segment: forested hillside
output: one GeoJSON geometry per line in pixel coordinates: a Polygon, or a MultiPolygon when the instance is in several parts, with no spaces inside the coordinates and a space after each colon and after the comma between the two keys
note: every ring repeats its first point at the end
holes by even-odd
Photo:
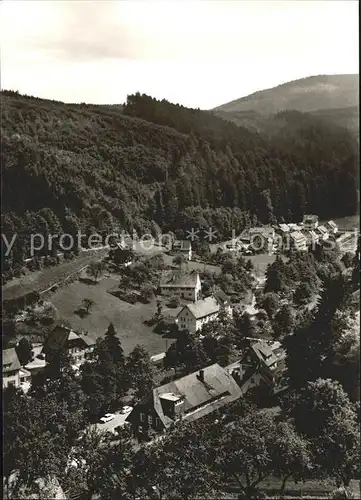
{"type": "MultiPolygon", "coordinates": [[[[357,200],[356,191],[358,166],[357,149],[354,140],[345,129],[325,124],[309,115],[288,111],[281,115],[282,126],[270,140],[203,111],[193,110],[138,94],[129,97],[123,109],[105,106],[75,105],[38,99],[5,91],[1,95],[2,103],[1,132],[2,136],[3,230],[7,234],[15,232],[25,235],[32,232],[53,233],[63,231],[72,233],[78,229],[110,231],[116,223],[120,228],[139,231],[197,227],[210,225],[226,236],[233,226],[237,230],[256,220],[265,223],[278,219],[299,220],[304,212],[315,212],[322,218],[355,214],[357,200]]],[[[18,239],[10,259],[20,263],[26,254],[26,243],[18,239]]]]}
{"type": "MultiPolygon", "coordinates": [[[[279,114],[266,115],[251,110],[230,112],[220,110],[214,112],[216,116],[228,121],[232,122],[239,126],[242,126],[253,132],[260,133],[271,136],[280,129],[280,124],[278,119],[279,114]]],[[[322,119],[328,126],[329,124],[343,127],[348,129],[357,141],[359,138],[359,109],[357,105],[352,107],[333,109],[322,109],[310,112],[315,118],[322,119]]]]}

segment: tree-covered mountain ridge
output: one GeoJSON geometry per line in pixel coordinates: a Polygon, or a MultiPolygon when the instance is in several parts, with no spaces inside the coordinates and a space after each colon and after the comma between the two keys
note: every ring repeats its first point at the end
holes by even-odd
{"type": "Polygon", "coordinates": [[[278,128],[277,120],[275,120],[275,115],[280,112],[294,110],[310,113],[319,118],[329,123],[338,125],[348,128],[357,139],[359,135],[359,75],[348,74],[350,75],[324,75],[314,76],[288,82],[272,88],[259,91],[216,107],[213,111],[218,116],[254,131],[272,134],[273,130],[278,128]]]}
{"type": "Polygon", "coordinates": [[[275,87],[259,91],[214,108],[216,110],[232,112],[253,110],[263,114],[272,114],[286,110],[298,110],[302,112],[313,112],[322,109],[337,109],[358,106],[359,98],[359,74],[345,74],[343,75],[320,75],[308,77],[284,83],[275,87]]]}
{"type": "Polygon", "coordinates": [[[68,104],[25,96],[5,90],[1,94],[1,108],[3,211],[3,231],[20,233],[66,231],[82,228],[110,231],[116,223],[125,230],[156,231],[159,226],[163,229],[212,226],[225,234],[256,221],[267,223],[276,219],[299,220],[304,212],[315,212],[323,218],[355,214],[357,203],[358,150],[354,139],[345,128],[327,124],[311,115],[295,112],[279,113],[280,129],[271,139],[223,120],[212,113],[183,107],[138,94],[130,95],[123,107],[68,104]]]}

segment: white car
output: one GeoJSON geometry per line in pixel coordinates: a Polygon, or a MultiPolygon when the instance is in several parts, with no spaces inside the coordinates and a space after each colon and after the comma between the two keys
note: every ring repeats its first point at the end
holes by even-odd
{"type": "Polygon", "coordinates": [[[106,414],[105,415],[105,416],[100,418],[100,422],[105,423],[110,421],[115,418],[115,415],[113,414],[108,413],[106,414]]]}
{"type": "Polygon", "coordinates": [[[130,413],[133,409],[133,407],[129,406],[124,406],[121,411],[121,415],[122,414],[130,413]]]}

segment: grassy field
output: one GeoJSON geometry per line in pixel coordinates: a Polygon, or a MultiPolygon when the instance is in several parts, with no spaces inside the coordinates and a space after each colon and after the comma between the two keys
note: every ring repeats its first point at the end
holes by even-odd
{"type": "MultiPolygon", "coordinates": [[[[78,281],[70,284],[54,293],[50,299],[58,311],[61,318],[66,320],[75,330],[86,331],[94,338],[104,335],[110,322],[113,322],[123,346],[126,355],[138,344],[143,345],[152,356],[167,349],[173,340],[153,332],[153,328],[144,324],[144,320],[150,319],[156,311],[156,301],[146,304],[137,303],[133,305],[120,300],[106,291],[119,285],[119,276],[104,277],[98,284],[87,284],[78,281]],[[75,313],[84,298],[88,298],[94,301],[89,315],[82,318],[75,313]]],[[[169,309],[165,307],[163,313],[175,316],[180,309],[169,309]]]]}
{"type": "Polygon", "coordinates": [[[105,251],[86,253],[72,260],[63,262],[55,266],[46,268],[39,271],[29,272],[22,277],[13,279],[3,286],[3,297],[5,300],[14,299],[33,291],[41,291],[67,276],[76,272],[84,266],[88,264],[92,261],[104,255],[105,251]]]}
{"type": "MultiPolygon", "coordinates": [[[[192,261],[188,261],[182,264],[182,269],[186,271],[191,271],[196,270],[200,272],[209,271],[207,272],[219,274],[221,273],[221,269],[219,266],[210,264],[205,264],[200,262],[192,261]]],[[[164,261],[166,265],[172,265],[173,263],[174,255],[164,254],[163,255],[164,261]]]]}
{"type": "MultiPolygon", "coordinates": [[[[255,270],[255,274],[259,277],[261,277],[265,275],[266,269],[268,265],[274,262],[276,258],[275,254],[270,255],[268,254],[258,254],[260,255],[249,256],[245,257],[248,259],[253,263],[255,270]]],[[[281,255],[281,258],[286,261],[288,260],[287,258],[281,255]]]]}
{"type": "MultiPolygon", "coordinates": [[[[102,257],[107,253],[106,249],[99,250],[87,251],[70,261],[63,262],[55,266],[43,269],[39,271],[29,272],[19,278],[14,278],[3,286],[3,296],[5,300],[15,299],[33,291],[42,291],[54,284],[65,277],[77,271],[92,261],[102,257]]],[[[134,244],[134,250],[138,255],[148,256],[165,251],[164,247],[157,246],[147,249],[147,245],[142,245],[136,241],[134,244]]]]}

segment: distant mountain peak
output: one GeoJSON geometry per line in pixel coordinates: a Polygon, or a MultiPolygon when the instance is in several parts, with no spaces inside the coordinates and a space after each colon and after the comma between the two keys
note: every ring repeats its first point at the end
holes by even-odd
{"type": "Polygon", "coordinates": [[[359,75],[355,74],[344,74],[342,75],[322,75],[312,76],[296,80],[281,84],[273,88],[258,91],[249,95],[232,101],[214,108],[214,111],[229,112],[233,112],[253,111],[258,113],[267,115],[276,113],[283,110],[297,110],[303,112],[310,112],[322,109],[337,109],[357,106],[359,101],[359,75]]]}

